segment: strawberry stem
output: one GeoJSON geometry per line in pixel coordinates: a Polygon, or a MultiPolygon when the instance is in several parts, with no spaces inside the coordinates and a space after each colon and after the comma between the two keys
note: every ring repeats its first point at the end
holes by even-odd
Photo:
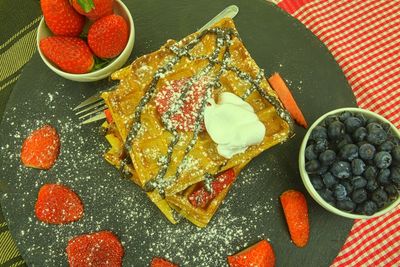
{"type": "Polygon", "coordinates": [[[89,13],[91,10],[95,8],[95,6],[93,0],[77,0],[78,4],[81,6],[85,13],[89,13]]]}
{"type": "Polygon", "coordinates": [[[95,63],[93,69],[90,71],[95,71],[102,68],[107,65],[113,60],[111,59],[104,59],[96,57],[94,57],[95,63]]]}

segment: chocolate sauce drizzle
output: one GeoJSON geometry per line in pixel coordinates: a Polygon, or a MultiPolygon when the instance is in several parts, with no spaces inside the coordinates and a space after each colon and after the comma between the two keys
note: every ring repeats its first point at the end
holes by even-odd
{"type": "MultiPolygon", "coordinates": [[[[213,89],[220,87],[219,81],[222,74],[227,71],[232,71],[241,79],[248,82],[252,85],[241,98],[246,99],[251,93],[257,90],[259,94],[274,106],[281,118],[288,122],[291,129],[293,123],[289,115],[276,98],[267,94],[260,86],[263,75],[262,69],[258,74],[255,80],[248,74],[229,64],[230,60],[229,48],[233,37],[240,38],[236,30],[232,29],[212,28],[200,33],[195,37],[185,46],[180,46],[179,42],[168,48],[175,54],[166,64],[157,70],[145,94],[136,108],[133,119],[133,124],[124,144],[124,150],[128,156],[132,147],[132,143],[138,134],[141,127],[141,115],[145,107],[151,100],[154,96],[156,92],[158,81],[172,70],[182,57],[186,57],[191,60],[202,59],[208,60],[208,64],[195,75],[188,80],[184,85],[178,100],[172,108],[162,115],[161,120],[166,128],[172,135],[172,139],[168,146],[167,155],[160,157],[158,162],[160,169],[155,177],[145,184],[144,189],[149,192],[157,189],[161,196],[165,196],[165,189],[173,184],[180,176],[187,165],[189,153],[197,142],[198,136],[202,129],[202,123],[204,116],[204,112],[208,99],[212,97],[213,89]],[[171,161],[174,148],[180,140],[180,135],[171,123],[170,118],[175,113],[181,108],[188,93],[192,86],[211,71],[217,65],[221,66],[217,74],[206,86],[206,92],[201,101],[201,106],[196,116],[193,136],[184,152],[183,160],[180,163],[174,176],[164,179],[171,161]],[[215,47],[213,53],[209,56],[194,56],[189,53],[208,33],[216,34],[215,47]],[[225,48],[222,61],[218,61],[218,56],[223,48],[225,48]]],[[[211,184],[212,179],[210,174],[205,174],[207,188],[211,191],[211,184]]],[[[121,166],[126,165],[129,160],[129,156],[122,161],[121,166]]]]}

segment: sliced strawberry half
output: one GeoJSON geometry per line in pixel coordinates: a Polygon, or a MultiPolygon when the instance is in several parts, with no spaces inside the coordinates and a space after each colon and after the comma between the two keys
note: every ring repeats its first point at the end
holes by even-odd
{"type": "Polygon", "coordinates": [[[309,237],[309,228],[308,209],[305,197],[301,192],[293,190],[288,190],[283,193],[280,197],[281,202],[288,227],[290,234],[292,240],[295,245],[299,247],[304,247],[308,243],[309,237]]]}
{"type": "Polygon", "coordinates": [[[33,131],[24,141],[22,146],[21,155],[21,161],[25,166],[40,169],[50,169],[54,165],[57,158],[59,154],[60,148],[60,141],[59,136],[55,128],[49,125],[45,125],[38,129],[33,131]]]}
{"type": "Polygon", "coordinates": [[[109,231],[102,231],[94,233],[82,235],[75,237],[69,241],[66,250],[70,267],[98,266],[111,266],[115,267],[122,266],[122,260],[124,253],[123,247],[117,236],[109,231]]]}
{"type": "MultiPolygon", "coordinates": [[[[205,97],[207,84],[209,79],[205,77],[191,85],[187,94],[183,101],[183,102],[179,109],[168,118],[173,127],[178,130],[185,131],[194,131],[196,119],[200,110],[203,101],[206,101],[205,97]]],[[[161,87],[156,96],[156,105],[158,113],[161,115],[173,109],[175,105],[180,105],[179,99],[181,96],[184,88],[190,79],[188,78],[182,78],[184,79],[170,81],[161,87]]],[[[204,129],[204,123],[202,120],[201,125],[203,131],[204,129]]]]}
{"type": "Polygon", "coordinates": [[[262,240],[250,247],[232,256],[228,256],[227,260],[230,267],[271,267],[275,266],[275,255],[272,247],[266,240],[262,240]]]}
{"type": "Polygon", "coordinates": [[[150,267],[179,267],[179,266],[165,259],[157,257],[153,258],[150,264],[150,267]]]}
{"type": "Polygon", "coordinates": [[[83,215],[83,205],[80,199],[76,193],[66,186],[57,184],[44,184],[40,189],[38,195],[37,201],[35,205],[35,213],[37,218],[41,221],[51,224],[58,224],[69,223],[80,219],[83,215]]]}
{"type": "Polygon", "coordinates": [[[211,201],[227,187],[232,184],[236,177],[233,169],[228,169],[222,173],[217,176],[214,181],[211,182],[211,192],[208,192],[204,185],[204,184],[200,187],[192,192],[189,196],[189,202],[195,207],[206,208],[211,201]]]}

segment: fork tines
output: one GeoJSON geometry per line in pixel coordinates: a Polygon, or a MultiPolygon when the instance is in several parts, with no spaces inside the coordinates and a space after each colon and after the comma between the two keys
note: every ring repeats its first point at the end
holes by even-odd
{"type": "Polygon", "coordinates": [[[85,100],[72,110],[76,111],[75,115],[79,116],[79,120],[84,120],[79,124],[86,124],[94,122],[106,118],[106,117],[103,111],[107,108],[104,101],[100,96],[102,92],[99,92],[85,100]]]}

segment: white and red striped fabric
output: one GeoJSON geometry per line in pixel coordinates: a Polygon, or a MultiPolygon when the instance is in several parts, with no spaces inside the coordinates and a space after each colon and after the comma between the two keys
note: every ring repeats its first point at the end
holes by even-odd
{"type": "MultiPolygon", "coordinates": [[[[351,86],[356,97],[359,107],[373,111],[385,117],[400,130],[400,0],[333,0],[329,1],[307,0],[274,0],[275,3],[300,21],[318,37],[326,45],[341,67],[351,86]]],[[[400,266],[400,207],[394,210],[389,214],[369,220],[356,220],[350,234],[340,252],[330,267],[367,266],[400,266]]]]}

